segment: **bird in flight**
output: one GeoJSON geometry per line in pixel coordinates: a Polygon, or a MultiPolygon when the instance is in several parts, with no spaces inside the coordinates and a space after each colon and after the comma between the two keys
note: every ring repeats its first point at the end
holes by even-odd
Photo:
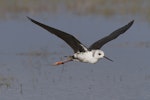
{"type": "Polygon", "coordinates": [[[29,17],[27,17],[29,20],[35,24],[36,24],[41,27],[53,34],[65,41],[69,46],[73,49],[74,53],[72,56],[68,56],[66,60],[62,61],[55,62],[53,65],[59,65],[64,64],[71,61],[78,61],[88,63],[95,63],[99,61],[100,59],[105,58],[110,61],[114,61],[109,58],[105,56],[104,51],[100,50],[102,47],[103,46],[110,41],[117,38],[120,35],[124,33],[131,27],[134,22],[134,20],[133,20],[124,26],[114,31],[109,35],[99,40],[94,43],[89,47],[87,47],[80,42],[77,38],[72,35],[69,34],[65,32],[52,27],[48,26],[44,24],[34,20],[29,17]]]}

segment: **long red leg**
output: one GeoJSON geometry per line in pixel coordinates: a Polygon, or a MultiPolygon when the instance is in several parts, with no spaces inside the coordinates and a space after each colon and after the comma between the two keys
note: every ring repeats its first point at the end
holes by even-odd
{"type": "Polygon", "coordinates": [[[68,62],[73,61],[72,59],[67,59],[67,60],[55,62],[53,65],[54,66],[56,66],[64,64],[68,62]]]}

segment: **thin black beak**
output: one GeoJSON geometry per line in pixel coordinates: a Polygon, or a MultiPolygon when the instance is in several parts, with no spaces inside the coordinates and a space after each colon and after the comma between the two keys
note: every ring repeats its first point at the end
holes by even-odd
{"type": "Polygon", "coordinates": [[[114,61],[109,58],[105,56],[103,57],[106,58],[108,60],[113,62],[114,61]]]}

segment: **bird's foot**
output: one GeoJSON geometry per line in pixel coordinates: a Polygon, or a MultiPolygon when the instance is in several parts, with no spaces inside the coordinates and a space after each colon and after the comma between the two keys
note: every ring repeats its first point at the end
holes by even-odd
{"type": "Polygon", "coordinates": [[[65,63],[63,61],[59,61],[57,62],[56,62],[52,65],[54,66],[61,65],[65,63]]]}

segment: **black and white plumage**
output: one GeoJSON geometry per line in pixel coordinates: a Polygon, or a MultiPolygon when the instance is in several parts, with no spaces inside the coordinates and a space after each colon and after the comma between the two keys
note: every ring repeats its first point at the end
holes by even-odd
{"type": "Polygon", "coordinates": [[[124,33],[131,27],[134,22],[134,20],[133,20],[126,25],[116,30],[109,35],[99,40],[94,43],[88,48],[82,44],[79,40],[74,37],[74,36],[62,31],[49,26],[43,24],[28,17],[29,20],[45,29],[51,33],[57,36],[66,42],[74,51],[74,52],[73,56],[69,56],[67,60],[58,62],[57,62],[53,65],[58,65],[63,64],[67,62],[75,60],[76,61],[91,63],[95,63],[101,58],[105,58],[111,61],[112,61],[112,60],[105,56],[103,51],[99,49],[103,46],[108,42],[112,40],[117,38],[120,35],[124,33]]]}

